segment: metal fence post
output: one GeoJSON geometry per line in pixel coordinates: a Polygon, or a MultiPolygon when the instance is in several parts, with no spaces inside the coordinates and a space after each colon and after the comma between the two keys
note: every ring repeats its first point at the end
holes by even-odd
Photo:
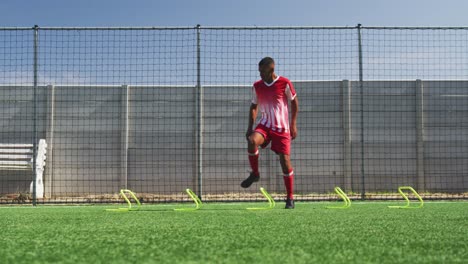
{"type": "Polygon", "coordinates": [[[38,30],[39,28],[37,24],[33,28],[34,39],[33,50],[33,139],[32,137],[33,145],[33,160],[32,164],[33,176],[33,191],[32,196],[33,202],[33,206],[37,206],[36,189],[36,182],[37,174],[36,169],[37,157],[38,138],[37,125],[37,100],[38,78],[38,30]]]}
{"type": "Polygon", "coordinates": [[[53,190],[54,168],[54,147],[55,113],[55,86],[50,84],[47,87],[47,126],[46,124],[47,130],[46,134],[47,144],[47,161],[48,167],[47,172],[45,175],[44,183],[45,185],[45,193],[49,199],[52,197],[54,193],[53,190]]]}
{"type": "Polygon", "coordinates": [[[416,79],[416,119],[417,125],[416,123],[417,135],[417,181],[418,191],[425,191],[425,183],[424,160],[424,105],[423,100],[424,90],[423,83],[420,79],[416,79]]]}
{"type": "Polygon", "coordinates": [[[360,130],[361,135],[360,139],[361,145],[361,199],[364,200],[365,198],[365,179],[364,146],[364,104],[363,71],[363,67],[362,44],[362,40],[361,31],[362,25],[358,23],[357,27],[358,37],[358,45],[359,67],[359,76],[360,98],[360,121],[361,132],[360,130]]]}
{"type": "Polygon", "coordinates": [[[344,138],[343,147],[343,160],[344,158],[343,167],[344,185],[345,191],[349,192],[352,191],[352,152],[351,148],[352,140],[351,121],[352,117],[351,112],[351,82],[348,80],[343,80],[341,84],[342,86],[342,121],[344,138]]]}
{"type": "Polygon", "coordinates": [[[196,141],[197,147],[197,179],[198,195],[201,201],[202,200],[203,186],[202,187],[203,181],[203,128],[204,130],[203,121],[203,88],[201,84],[201,42],[200,37],[201,31],[201,27],[199,24],[196,26],[197,42],[197,48],[196,52],[197,62],[197,92],[196,96],[197,100],[196,104],[197,112],[196,110],[197,124],[197,137],[196,141]]]}
{"type": "Polygon", "coordinates": [[[121,137],[121,170],[120,187],[126,189],[128,188],[128,158],[129,136],[129,109],[130,85],[122,85],[121,108],[121,120],[122,124],[121,137]]]}

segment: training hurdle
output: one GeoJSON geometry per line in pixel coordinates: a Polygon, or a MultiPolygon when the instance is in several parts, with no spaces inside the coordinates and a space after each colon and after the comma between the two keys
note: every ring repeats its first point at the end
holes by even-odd
{"type": "Polygon", "coordinates": [[[177,211],[192,211],[199,210],[202,206],[202,202],[198,196],[190,189],[186,189],[186,193],[191,197],[194,202],[196,207],[194,208],[177,208],[173,210],[177,211]]]}
{"type": "Polygon", "coordinates": [[[398,191],[403,198],[405,199],[406,203],[406,205],[402,206],[388,206],[388,208],[405,209],[414,209],[421,208],[424,206],[424,202],[420,195],[411,187],[409,186],[402,186],[398,188],[398,191]],[[405,192],[402,191],[404,190],[408,190],[412,192],[417,198],[419,201],[419,205],[417,206],[410,206],[410,201],[408,197],[405,192]]]}
{"type": "Polygon", "coordinates": [[[245,208],[248,210],[269,210],[274,208],[276,204],[274,200],[271,196],[266,190],[265,188],[261,187],[260,190],[261,192],[268,201],[268,207],[263,207],[245,208]]]}
{"type": "Polygon", "coordinates": [[[127,208],[105,209],[107,211],[122,212],[135,211],[139,210],[141,206],[141,204],[139,200],[136,196],[135,193],[130,190],[126,189],[121,189],[120,192],[120,194],[124,199],[127,202],[128,206],[127,208]],[[132,208],[132,204],[130,200],[127,196],[126,193],[127,193],[134,199],[137,206],[136,208],[132,208]]]}
{"type": "Polygon", "coordinates": [[[328,209],[346,209],[350,207],[351,205],[351,201],[349,198],[340,187],[335,187],[334,190],[338,195],[344,202],[345,203],[341,206],[330,206],[326,208],[328,209]]]}

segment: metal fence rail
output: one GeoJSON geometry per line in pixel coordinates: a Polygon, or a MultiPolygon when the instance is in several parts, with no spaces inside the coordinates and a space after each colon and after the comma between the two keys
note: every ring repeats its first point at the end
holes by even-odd
{"type": "Polygon", "coordinates": [[[120,188],[132,189],[147,202],[176,201],[186,200],[183,190],[191,187],[203,200],[224,201],[242,201],[262,198],[257,187],[264,186],[279,200],[285,196],[277,157],[269,150],[260,151],[262,181],[249,190],[240,189],[239,183],[248,173],[245,133],[252,83],[258,79],[257,61],[266,55],[277,60],[276,72],[293,80],[300,101],[299,136],[293,143],[292,159],[296,174],[296,200],[336,200],[332,193],[335,186],[340,186],[354,199],[398,199],[397,186],[410,185],[422,192],[424,198],[439,199],[468,198],[468,27],[301,27],[198,27],[60,27],[0,28],[0,145],[9,146],[0,157],[0,203],[114,202],[120,188]],[[12,144],[33,144],[31,170],[11,170],[4,165],[19,162],[19,156],[12,144]],[[43,182],[38,180],[36,159],[39,139],[47,141],[47,155],[43,182]]]}

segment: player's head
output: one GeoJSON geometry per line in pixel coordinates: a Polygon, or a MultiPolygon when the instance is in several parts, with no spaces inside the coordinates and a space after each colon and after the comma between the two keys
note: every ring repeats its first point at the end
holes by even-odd
{"type": "Polygon", "coordinates": [[[275,62],[272,57],[266,57],[262,59],[261,59],[259,63],[259,67],[260,77],[265,81],[271,81],[274,72],[275,62]]]}

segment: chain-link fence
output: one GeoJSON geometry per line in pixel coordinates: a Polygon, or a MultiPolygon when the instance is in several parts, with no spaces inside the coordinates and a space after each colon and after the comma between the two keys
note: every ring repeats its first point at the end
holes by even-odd
{"type": "Polygon", "coordinates": [[[298,118],[298,137],[292,144],[292,160],[296,175],[296,200],[334,200],[333,188],[340,185],[352,199],[396,199],[398,186],[413,185],[425,198],[451,199],[468,198],[468,28],[358,27],[219,27],[133,28],[0,28],[0,203],[27,202],[114,202],[121,188],[132,189],[146,202],[180,201],[186,199],[183,191],[190,187],[205,201],[241,201],[261,198],[257,187],[264,186],[278,199],[285,197],[282,175],[277,156],[267,149],[260,152],[261,181],[248,190],[242,189],[240,183],[248,174],[247,144],[245,138],[252,83],[259,78],[257,64],[263,56],[275,57],[277,73],[292,80],[301,106],[298,118]]]}

